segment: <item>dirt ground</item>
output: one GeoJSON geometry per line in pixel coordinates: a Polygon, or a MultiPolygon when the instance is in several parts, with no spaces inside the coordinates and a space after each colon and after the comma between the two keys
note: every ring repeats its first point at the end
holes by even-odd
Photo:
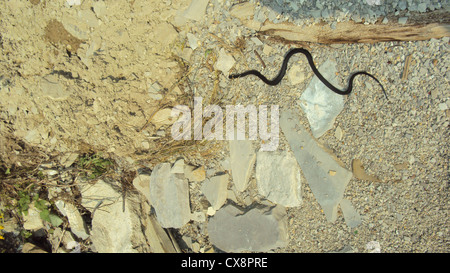
{"type": "MultiPolygon", "coordinates": [[[[175,84],[185,69],[173,53],[180,44],[177,31],[166,19],[173,17],[176,11],[187,7],[186,1],[171,1],[170,9],[164,1],[154,1],[154,5],[148,5],[148,1],[114,2],[106,6],[94,1],[83,1],[81,6],[67,7],[63,1],[4,1],[0,4],[3,18],[1,25],[1,87],[2,99],[0,103],[2,144],[9,138],[24,139],[27,143],[39,147],[45,152],[55,152],[63,153],[76,150],[91,149],[120,157],[137,159],[139,154],[155,150],[163,141],[149,141],[159,128],[147,122],[156,111],[176,103],[182,103],[182,90],[175,84]],[[156,101],[150,97],[148,89],[156,83],[165,94],[164,100],[156,101]]],[[[1,155],[7,158],[8,152],[1,155]]]]}

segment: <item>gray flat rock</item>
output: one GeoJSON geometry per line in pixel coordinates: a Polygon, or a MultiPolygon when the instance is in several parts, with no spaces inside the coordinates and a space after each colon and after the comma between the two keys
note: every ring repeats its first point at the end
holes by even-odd
{"type": "Polygon", "coordinates": [[[222,48],[219,52],[219,56],[217,61],[214,66],[215,68],[216,69],[222,71],[224,75],[227,75],[229,71],[233,66],[235,63],[235,62],[234,58],[230,55],[222,48]]]}
{"type": "Polygon", "coordinates": [[[344,219],[347,225],[348,226],[352,228],[356,227],[361,224],[362,220],[362,219],[360,215],[354,208],[349,200],[345,199],[344,199],[340,201],[340,206],[344,216],[344,219]]]}
{"type": "Polygon", "coordinates": [[[295,158],[291,152],[285,151],[281,152],[257,152],[256,171],[256,180],[259,194],[265,197],[272,202],[287,207],[293,207],[301,205],[301,181],[300,168],[295,158]]]}
{"type": "Polygon", "coordinates": [[[252,141],[246,140],[229,140],[230,158],[230,164],[232,175],[233,182],[239,192],[243,191],[247,188],[250,175],[254,165],[256,158],[256,154],[252,146],[252,141]]]}
{"type": "Polygon", "coordinates": [[[282,206],[270,207],[252,208],[245,213],[233,205],[227,205],[217,211],[209,221],[207,228],[210,241],[218,248],[227,252],[258,251],[262,252],[277,248],[286,246],[288,241],[287,226],[287,219],[285,210],[282,206]]]}
{"type": "Polygon", "coordinates": [[[65,216],[67,217],[70,225],[71,232],[83,240],[87,239],[89,237],[89,233],[85,223],[80,213],[76,207],[72,204],[61,201],[63,200],[59,200],[55,202],[55,204],[60,212],[65,216]]]}
{"type": "Polygon", "coordinates": [[[150,201],[155,210],[158,220],[162,227],[167,228],[180,228],[190,220],[189,188],[187,180],[183,179],[182,175],[171,173],[171,163],[163,163],[158,165],[153,169],[150,180],[150,201]]]}
{"type": "Polygon", "coordinates": [[[133,186],[146,197],[149,202],[150,202],[150,189],[149,191],[150,183],[150,175],[146,174],[140,174],[136,176],[136,177],[133,181],[133,186]]]}
{"type": "Polygon", "coordinates": [[[337,217],[337,208],[342,199],[345,188],[352,176],[352,173],[339,165],[335,159],[318,145],[316,141],[300,123],[298,118],[293,111],[284,110],[281,114],[280,123],[281,128],[313,193],[323,210],[328,221],[334,222],[337,217]]]}
{"type": "MultiPolygon", "coordinates": [[[[322,83],[317,76],[314,76],[310,83],[300,98],[300,106],[307,116],[313,135],[317,138],[323,135],[327,131],[332,128],[336,117],[342,110],[344,106],[344,101],[343,96],[335,93],[322,83]]],[[[336,63],[328,60],[319,67],[319,70],[324,77],[332,84],[337,87],[336,82],[336,63]]]]}
{"type": "Polygon", "coordinates": [[[227,198],[227,188],[229,177],[228,173],[221,175],[215,176],[205,180],[202,185],[201,190],[208,200],[213,208],[213,209],[218,210],[225,202],[227,198]]]}
{"type": "Polygon", "coordinates": [[[192,0],[190,5],[188,7],[183,13],[183,16],[188,19],[195,20],[193,21],[198,21],[204,18],[205,13],[209,0],[192,0]]]}
{"type": "Polygon", "coordinates": [[[90,237],[96,250],[101,253],[135,253],[145,251],[150,251],[146,241],[152,241],[148,234],[144,237],[144,232],[149,228],[143,228],[146,215],[140,213],[140,203],[143,199],[138,200],[139,196],[130,193],[126,195],[126,201],[124,206],[122,193],[120,192],[121,186],[120,182],[116,181],[108,181],[98,180],[94,185],[86,184],[79,185],[82,197],[82,205],[92,213],[92,228],[90,237]]]}

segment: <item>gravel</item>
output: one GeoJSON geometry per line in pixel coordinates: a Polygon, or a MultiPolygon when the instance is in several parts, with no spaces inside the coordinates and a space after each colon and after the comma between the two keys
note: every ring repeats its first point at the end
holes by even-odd
{"type": "Polygon", "coordinates": [[[336,1],[316,0],[309,1],[271,0],[264,0],[260,1],[252,0],[249,2],[257,3],[260,10],[267,14],[269,20],[275,23],[288,21],[300,24],[307,24],[321,20],[331,23],[335,21],[348,21],[350,18],[358,22],[364,20],[365,23],[375,23],[378,18],[382,18],[392,13],[403,11],[410,12],[420,12],[433,11],[442,8],[449,8],[449,1],[431,0],[427,1],[415,0],[404,0],[400,1],[386,0],[340,0],[336,1]]]}

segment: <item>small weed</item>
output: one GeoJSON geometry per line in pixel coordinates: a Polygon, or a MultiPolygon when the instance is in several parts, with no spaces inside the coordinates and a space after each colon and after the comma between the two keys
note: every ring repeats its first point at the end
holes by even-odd
{"type": "Polygon", "coordinates": [[[64,221],[55,214],[51,213],[49,209],[50,203],[44,199],[40,199],[38,194],[34,194],[30,192],[23,191],[19,191],[18,194],[20,198],[17,204],[17,209],[19,213],[24,216],[28,215],[28,210],[31,203],[31,198],[33,202],[34,207],[40,211],[40,218],[45,221],[50,223],[51,225],[56,227],[62,224],[64,221]]]}
{"type": "Polygon", "coordinates": [[[95,154],[91,155],[86,155],[78,159],[78,164],[79,168],[83,170],[85,172],[85,176],[89,179],[94,179],[99,177],[104,174],[113,166],[113,162],[107,159],[100,157],[102,156],[98,154],[95,154]]]}
{"type": "Polygon", "coordinates": [[[19,199],[17,205],[17,209],[20,215],[24,215],[24,216],[28,215],[28,209],[31,202],[30,200],[30,196],[29,192],[21,191],[18,192],[19,199]]]}

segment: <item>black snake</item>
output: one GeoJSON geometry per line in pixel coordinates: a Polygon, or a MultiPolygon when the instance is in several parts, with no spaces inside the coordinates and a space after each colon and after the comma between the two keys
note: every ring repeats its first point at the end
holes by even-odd
{"type": "Polygon", "coordinates": [[[296,53],[301,53],[305,55],[308,61],[310,66],[314,73],[320,80],[324,84],[330,89],[334,92],[341,95],[347,95],[351,93],[353,86],[353,82],[354,78],[358,75],[366,75],[370,77],[376,81],[380,86],[387,99],[387,95],[383,86],[377,78],[367,72],[363,71],[359,71],[354,73],[350,76],[348,85],[346,89],[342,90],[338,89],[325,79],[315,66],[312,56],[309,51],[303,48],[294,48],[289,51],[286,55],[283,61],[282,66],[278,74],[274,79],[270,80],[268,79],[257,70],[249,70],[239,74],[233,74],[229,75],[229,79],[233,79],[243,77],[249,75],[254,75],[260,78],[264,82],[269,85],[273,86],[279,84],[285,75],[289,59],[296,53]]]}

